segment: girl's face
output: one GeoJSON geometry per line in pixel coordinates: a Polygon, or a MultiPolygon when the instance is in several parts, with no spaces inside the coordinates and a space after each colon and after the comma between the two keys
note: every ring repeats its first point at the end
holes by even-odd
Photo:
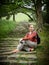
{"type": "Polygon", "coordinates": [[[32,25],[29,26],[29,31],[32,31],[30,32],[34,31],[34,26],[32,25]]]}

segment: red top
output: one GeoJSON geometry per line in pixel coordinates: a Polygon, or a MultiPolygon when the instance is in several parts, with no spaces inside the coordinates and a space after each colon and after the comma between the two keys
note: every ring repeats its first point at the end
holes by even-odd
{"type": "Polygon", "coordinates": [[[37,39],[35,38],[37,34],[37,32],[33,31],[30,35],[30,32],[26,34],[24,38],[22,39],[25,40],[29,40],[33,42],[37,42],[37,39]]]}

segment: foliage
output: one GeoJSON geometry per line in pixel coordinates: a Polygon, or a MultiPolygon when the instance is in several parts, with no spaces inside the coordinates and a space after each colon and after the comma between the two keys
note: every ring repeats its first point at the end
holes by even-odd
{"type": "Polygon", "coordinates": [[[0,38],[3,37],[9,36],[8,35],[8,33],[14,29],[16,25],[15,22],[6,20],[0,20],[0,38]]]}
{"type": "MultiPolygon", "coordinates": [[[[21,12],[29,16],[31,20],[31,19],[36,21],[37,20],[37,24],[39,22],[38,26],[39,25],[39,28],[43,23],[41,24],[41,22],[43,22],[44,21],[44,24],[46,19],[46,22],[48,22],[48,18],[49,18],[49,11],[48,10],[49,10],[48,3],[49,3],[49,1],[46,0],[14,0],[14,2],[12,2],[13,0],[12,1],[11,0],[9,2],[5,0],[5,3],[3,3],[4,1],[2,0],[1,2],[0,7],[1,7],[1,10],[0,10],[0,19],[2,16],[8,16],[11,15],[11,12],[12,14],[17,14],[18,12],[21,12]],[[43,19],[45,19],[45,20],[42,20],[42,12],[43,12],[43,19]],[[32,16],[29,15],[28,12],[30,13],[31,12],[32,14],[31,14],[32,16]],[[44,7],[44,10],[42,10],[41,8],[44,7]],[[36,14],[36,16],[34,17],[34,14],[36,14]],[[46,15],[48,16],[45,18],[46,15]],[[44,5],[46,5],[45,7],[44,5]],[[36,18],[38,18],[36,19],[36,18]],[[3,2],[2,1],[3,1],[3,2]],[[32,17],[33,16],[33,17],[32,17]],[[33,18],[34,17],[34,18],[33,18]],[[39,25],[40,24],[40,25],[39,25]]],[[[8,17],[7,17],[8,18],[8,17]]]]}

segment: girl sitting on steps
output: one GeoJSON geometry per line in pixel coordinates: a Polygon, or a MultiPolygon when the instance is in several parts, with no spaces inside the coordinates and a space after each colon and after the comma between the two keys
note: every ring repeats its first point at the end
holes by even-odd
{"type": "Polygon", "coordinates": [[[22,50],[22,49],[26,51],[30,51],[35,50],[33,49],[37,47],[37,40],[36,35],[37,37],[37,32],[35,30],[33,25],[31,23],[29,26],[29,32],[20,40],[18,45],[17,48],[18,49],[13,50],[12,53],[18,52],[22,50]]]}

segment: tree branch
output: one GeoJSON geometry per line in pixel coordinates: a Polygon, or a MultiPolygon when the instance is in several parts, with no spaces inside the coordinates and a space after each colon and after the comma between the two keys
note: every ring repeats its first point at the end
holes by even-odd
{"type": "Polygon", "coordinates": [[[27,15],[32,21],[34,19],[27,13],[25,12],[21,12],[27,15]]]}
{"type": "Polygon", "coordinates": [[[34,11],[35,13],[35,10],[34,9],[22,6],[20,7],[23,8],[34,11]]]}

